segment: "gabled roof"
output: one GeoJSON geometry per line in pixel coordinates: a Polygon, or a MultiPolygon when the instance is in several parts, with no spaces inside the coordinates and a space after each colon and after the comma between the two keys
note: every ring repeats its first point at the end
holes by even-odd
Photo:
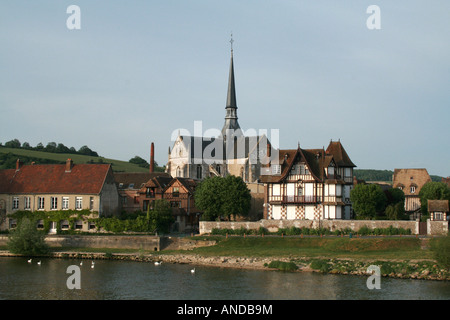
{"type": "Polygon", "coordinates": [[[341,141],[330,141],[330,143],[326,150],[327,153],[333,155],[336,164],[341,167],[356,167],[356,166],[350,159],[344,148],[340,142],[341,141]]]}
{"type": "Polygon", "coordinates": [[[121,189],[126,189],[130,188],[135,189],[139,189],[147,182],[154,177],[159,176],[165,176],[170,177],[170,175],[166,173],[161,172],[157,172],[149,173],[151,172],[143,173],[133,173],[122,172],[118,173],[114,173],[114,177],[117,187],[121,189]]]}
{"type": "Polygon", "coordinates": [[[279,163],[281,166],[281,175],[261,175],[261,181],[268,183],[276,183],[286,179],[293,165],[297,161],[304,162],[308,167],[313,178],[318,181],[323,181],[326,179],[325,170],[330,164],[336,165],[339,167],[355,167],[355,166],[348,156],[340,141],[336,142],[331,142],[326,151],[323,149],[303,149],[299,147],[297,149],[279,150],[279,163]]]}
{"type": "Polygon", "coordinates": [[[199,182],[196,180],[191,178],[187,178],[175,177],[168,183],[164,189],[164,192],[170,188],[174,183],[178,181],[186,190],[188,193],[193,194],[196,186],[197,186],[199,182]]]}
{"type": "Polygon", "coordinates": [[[111,164],[73,164],[70,171],[66,171],[66,164],[36,164],[34,165],[22,165],[18,170],[14,169],[0,170],[0,193],[17,194],[47,194],[51,193],[56,194],[99,194],[102,189],[109,171],[112,175],[111,164]]]}
{"type": "Polygon", "coordinates": [[[421,168],[417,169],[394,169],[393,182],[393,187],[397,188],[400,186],[404,188],[403,191],[405,195],[417,195],[425,183],[432,181],[426,169],[421,168]],[[410,186],[414,186],[416,189],[413,194],[410,191],[410,186]]]}
{"type": "Polygon", "coordinates": [[[428,200],[428,211],[431,212],[449,212],[449,201],[447,200],[428,200]]]}
{"type": "Polygon", "coordinates": [[[139,192],[141,193],[145,193],[146,192],[146,188],[158,188],[161,190],[165,189],[168,184],[170,183],[173,178],[169,175],[165,173],[159,173],[159,174],[155,176],[148,180],[140,190],[139,192]]]}

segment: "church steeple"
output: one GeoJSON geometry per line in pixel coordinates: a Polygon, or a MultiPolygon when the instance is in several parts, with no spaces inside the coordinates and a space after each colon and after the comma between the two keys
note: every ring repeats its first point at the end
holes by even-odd
{"type": "Polygon", "coordinates": [[[240,127],[238,123],[237,110],[236,96],[235,85],[234,73],[233,52],[233,44],[234,40],[231,38],[230,42],[231,44],[231,57],[229,75],[227,97],[226,106],[226,110],[225,123],[222,130],[222,136],[225,137],[227,133],[227,129],[233,130],[234,135],[241,135],[242,133],[240,127]]]}

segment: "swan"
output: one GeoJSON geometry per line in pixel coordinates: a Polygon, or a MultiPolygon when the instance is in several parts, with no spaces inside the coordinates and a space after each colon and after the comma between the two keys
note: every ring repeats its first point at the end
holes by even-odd
{"type": "Polygon", "coordinates": [[[80,263],[80,266],[84,265],[83,264],[82,260],[80,263]]]}
{"type": "Polygon", "coordinates": [[[27,260],[28,263],[32,263],[32,259],[28,259],[30,260],[27,260]]]}
{"type": "Polygon", "coordinates": [[[41,261],[38,261],[37,264],[40,265],[41,265],[41,261]]]}
{"type": "Polygon", "coordinates": [[[192,274],[195,273],[195,268],[191,269],[191,272],[192,274]]]}
{"type": "Polygon", "coordinates": [[[95,265],[96,264],[92,264],[91,267],[93,269],[95,265]]]}
{"type": "Polygon", "coordinates": [[[155,265],[158,266],[156,265],[161,265],[163,263],[161,262],[154,262],[155,265]]]}

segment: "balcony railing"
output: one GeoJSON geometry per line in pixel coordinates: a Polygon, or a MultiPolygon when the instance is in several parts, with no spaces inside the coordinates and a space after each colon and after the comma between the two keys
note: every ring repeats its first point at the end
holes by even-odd
{"type": "Polygon", "coordinates": [[[314,196],[270,196],[268,200],[272,202],[293,203],[316,203],[321,201],[320,197],[314,196]]]}

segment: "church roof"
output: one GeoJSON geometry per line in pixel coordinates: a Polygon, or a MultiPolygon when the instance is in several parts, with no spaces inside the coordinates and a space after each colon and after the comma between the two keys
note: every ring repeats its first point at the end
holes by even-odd
{"type": "Polygon", "coordinates": [[[211,137],[213,138],[194,136],[180,136],[180,139],[188,153],[190,160],[195,159],[201,159],[212,162],[215,160],[227,160],[248,158],[252,155],[262,156],[258,151],[266,153],[267,144],[271,145],[265,135],[261,136],[238,136],[234,137],[232,142],[221,137],[211,137]]]}

